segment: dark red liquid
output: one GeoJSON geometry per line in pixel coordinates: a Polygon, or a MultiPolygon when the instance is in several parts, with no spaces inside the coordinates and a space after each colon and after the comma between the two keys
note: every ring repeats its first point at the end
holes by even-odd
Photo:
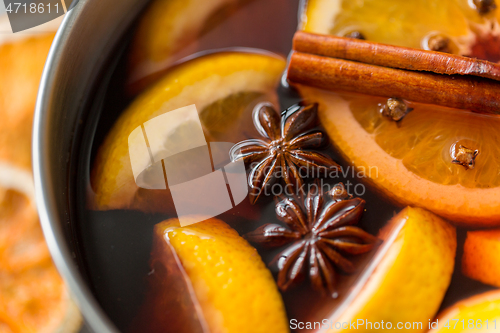
{"type": "MultiPolygon", "coordinates": [[[[117,63],[109,68],[109,80],[104,80],[96,96],[91,117],[84,136],[84,147],[77,155],[81,157],[78,162],[77,187],[74,198],[77,206],[75,232],[80,248],[76,254],[93,292],[103,308],[120,330],[127,332],[137,316],[146,296],[148,274],[151,269],[149,264],[154,225],[175,215],[149,214],[136,211],[93,211],[86,209],[86,190],[90,184],[89,173],[96,151],[113,124],[132,99],[126,92],[126,60],[129,38],[125,38],[117,63]]],[[[292,38],[297,26],[297,14],[300,0],[257,0],[250,2],[229,17],[219,22],[207,33],[200,38],[196,52],[229,47],[254,47],[278,53],[284,56],[290,51],[292,38]]],[[[321,321],[332,313],[335,307],[344,297],[349,286],[356,279],[356,275],[340,279],[339,299],[325,298],[313,290],[306,282],[282,295],[284,300],[289,320],[308,321],[321,321]]],[[[251,207],[247,199],[237,207],[219,217],[242,235],[264,224],[277,222],[273,201],[268,198],[251,207]],[[257,220],[240,213],[250,209],[256,210],[261,217],[257,220]]],[[[374,235],[401,208],[391,203],[350,172],[345,178],[332,180],[338,182],[364,183],[366,190],[362,197],[366,202],[366,210],[359,225],[374,235]]],[[[492,288],[464,277],[459,273],[460,265],[458,260],[450,287],[441,307],[445,307],[460,299],[492,288]]],[[[282,110],[301,99],[289,88],[280,87],[278,91],[282,110]]],[[[344,169],[353,167],[341,159],[339,153],[330,146],[323,152],[331,155],[344,169]]],[[[264,262],[269,263],[279,250],[272,251],[258,248],[264,262]]],[[[459,228],[457,260],[461,259],[461,251],[466,231],[459,228]]]]}

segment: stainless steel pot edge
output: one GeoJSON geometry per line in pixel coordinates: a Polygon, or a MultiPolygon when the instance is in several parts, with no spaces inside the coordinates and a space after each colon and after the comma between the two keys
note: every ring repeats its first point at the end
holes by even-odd
{"type": "Polygon", "coordinates": [[[49,167],[48,155],[46,151],[49,145],[46,135],[47,123],[46,110],[48,106],[47,102],[50,98],[51,90],[55,77],[53,68],[58,66],[58,62],[64,49],[65,42],[69,37],[71,27],[85,4],[81,3],[66,15],[53,43],[44,69],[38,94],[34,117],[32,151],[33,169],[37,207],[45,238],[54,262],[70,289],[72,295],[86,319],[95,332],[118,333],[118,331],[104,313],[85,284],[73,260],[60,225],[56,222],[58,219],[54,202],[49,199],[53,196],[54,189],[50,181],[51,175],[47,174],[49,167]]]}
{"type": "Polygon", "coordinates": [[[67,175],[55,171],[54,163],[64,163],[65,157],[54,158],[54,147],[64,134],[68,135],[68,130],[61,127],[69,124],[74,129],[77,118],[70,112],[78,113],[77,108],[81,106],[80,98],[84,95],[85,89],[79,87],[78,82],[88,83],[96,79],[97,68],[103,66],[106,56],[117,42],[117,36],[121,36],[134,17],[147,2],[138,0],[124,0],[117,4],[113,1],[95,0],[80,0],[79,4],[66,15],[52,45],[43,73],[37,99],[33,126],[32,159],[37,207],[44,234],[55,264],[69,287],[73,296],[87,322],[94,331],[100,333],[118,333],[117,329],[101,308],[83,279],[74,260],[63,231],[63,223],[67,223],[67,216],[63,216],[65,211],[58,200],[64,190],[62,186],[57,187],[54,183],[67,175]],[[79,38],[87,42],[78,51],[79,38]],[[69,97],[64,93],[75,94],[69,97]],[[97,46],[94,51],[91,46],[97,46]],[[58,138],[57,131],[61,131],[58,138]]]}

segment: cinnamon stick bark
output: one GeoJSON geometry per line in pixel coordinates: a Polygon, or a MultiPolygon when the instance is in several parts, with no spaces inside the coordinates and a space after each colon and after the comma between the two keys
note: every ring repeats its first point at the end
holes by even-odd
{"type": "Polygon", "coordinates": [[[288,69],[288,77],[289,81],[325,89],[355,92],[384,97],[397,97],[420,103],[433,104],[455,108],[466,109],[478,112],[500,114],[500,82],[468,76],[446,75],[397,69],[309,54],[296,51],[292,54],[288,69]]]}
{"type": "Polygon", "coordinates": [[[387,67],[417,71],[426,71],[435,73],[452,75],[456,74],[463,75],[470,75],[488,78],[494,80],[500,81],[500,65],[488,61],[443,53],[439,52],[422,50],[383,44],[348,38],[326,35],[320,35],[299,31],[294,36],[293,45],[293,49],[300,52],[335,58],[355,61],[363,63],[387,67]]]}

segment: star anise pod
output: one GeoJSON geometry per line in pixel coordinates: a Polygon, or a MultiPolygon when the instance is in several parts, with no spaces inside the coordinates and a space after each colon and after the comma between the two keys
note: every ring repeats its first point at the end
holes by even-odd
{"type": "Polygon", "coordinates": [[[336,288],[337,270],[351,275],[357,268],[351,259],[356,255],[369,252],[380,242],[378,238],[355,226],[361,217],[366,202],[359,198],[353,198],[342,193],[337,187],[324,194],[321,188],[316,185],[316,189],[312,188],[305,199],[284,197],[277,198],[276,211],[278,219],[287,225],[267,224],[244,236],[251,242],[273,247],[287,245],[272,262],[277,264],[279,271],[277,279],[277,284],[282,291],[286,291],[289,287],[303,279],[307,272],[314,289],[319,290],[335,298],[338,294],[336,288]]]}
{"type": "Polygon", "coordinates": [[[337,170],[341,167],[329,157],[310,149],[321,147],[327,138],[323,132],[310,130],[317,124],[317,104],[303,105],[295,105],[284,111],[280,116],[270,103],[264,103],[256,107],[253,117],[256,129],[263,138],[246,140],[235,145],[231,151],[231,157],[233,161],[241,159],[248,163],[252,163],[248,181],[250,186],[250,200],[253,205],[263,193],[270,189],[277,179],[284,179],[286,193],[296,193],[297,188],[302,188],[303,184],[302,175],[326,175],[328,171],[337,170]]]}

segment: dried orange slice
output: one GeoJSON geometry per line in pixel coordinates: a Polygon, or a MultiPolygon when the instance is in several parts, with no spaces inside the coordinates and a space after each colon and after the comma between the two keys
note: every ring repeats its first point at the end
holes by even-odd
{"type": "Polygon", "coordinates": [[[78,309],[71,299],[64,283],[51,259],[39,222],[34,203],[34,192],[31,171],[31,128],[38,87],[47,55],[55,33],[42,33],[35,37],[19,37],[8,39],[3,34],[0,39],[0,117],[0,198],[0,332],[66,332],[70,333],[78,331],[81,325],[81,317],[78,309]]]}
{"type": "Polygon", "coordinates": [[[36,37],[26,38],[13,42],[6,43],[0,46],[0,112],[2,121],[0,123],[0,160],[4,160],[26,169],[31,169],[31,132],[36,99],[39,83],[50,46],[54,37],[54,33],[49,33],[36,37]]]}
{"type": "Polygon", "coordinates": [[[466,276],[484,283],[500,287],[500,230],[491,230],[487,231],[471,231],[467,232],[467,237],[464,246],[464,253],[462,259],[462,273],[466,276]]]}
{"type": "Polygon", "coordinates": [[[164,332],[167,328],[175,331],[186,332],[238,332],[242,333],[289,332],[287,318],[281,296],[271,274],[255,249],[233,229],[221,220],[213,219],[184,227],[180,227],[178,219],[171,219],[156,225],[154,231],[154,243],[151,261],[151,266],[149,298],[145,302],[144,313],[145,317],[137,324],[137,332],[164,332]]]}
{"type": "Polygon", "coordinates": [[[437,312],[451,280],[456,250],[456,235],[455,228],[437,216],[423,209],[407,207],[391,219],[381,231],[379,237],[384,241],[372,260],[360,277],[356,285],[351,288],[346,300],[337,310],[340,314],[332,320],[341,323],[356,323],[356,326],[346,325],[341,332],[362,332],[400,330],[412,332],[422,332],[437,312]],[[399,323],[410,323],[410,327],[404,327],[399,323]]]}
{"type": "Polygon", "coordinates": [[[448,332],[453,333],[492,332],[498,332],[500,328],[500,291],[495,290],[470,297],[470,298],[460,301],[443,311],[433,322],[433,328],[427,333],[441,333],[448,332]]]}
{"type": "Polygon", "coordinates": [[[300,90],[307,99],[319,102],[319,115],[322,122],[334,143],[342,152],[347,160],[353,163],[364,176],[385,194],[400,203],[421,206],[461,224],[473,226],[488,226],[500,224],[500,212],[497,207],[500,200],[500,183],[497,175],[500,169],[500,162],[497,142],[500,138],[496,129],[500,124],[500,118],[495,116],[485,116],[469,112],[419,104],[411,105],[415,109],[407,114],[399,123],[383,116],[380,111],[386,100],[364,96],[341,96],[336,94],[301,86],[300,90]],[[460,146],[477,149],[480,155],[476,157],[474,170],[453,162],[460,146]]]}
{"type": "Polygon", "coordinates": [[[257,103],[264,96],[273,102],[277,100],[275,90],[285,66],[285,62],[283,58],[269,54],[254,53],[224,52],[199,57],[172,69],[161,80],[139,96],[120,117],[107,136],[97,155],[91,179],[95,195],[96,208],[102,210],[124,208],[135,208],[165,211],[174,207],[165,203],[169,196],[154,195],[146,199],[140,198],[141,192],[134,180],[129,154],[128,139],[133,130],[147,121],[167,112],[183,107],[195,104],[201,119],[206,135],[211,138],[218,138],[221,131],[232,129],[241,129],[238,124],[238,117],[245,108],[257,103]]]}

